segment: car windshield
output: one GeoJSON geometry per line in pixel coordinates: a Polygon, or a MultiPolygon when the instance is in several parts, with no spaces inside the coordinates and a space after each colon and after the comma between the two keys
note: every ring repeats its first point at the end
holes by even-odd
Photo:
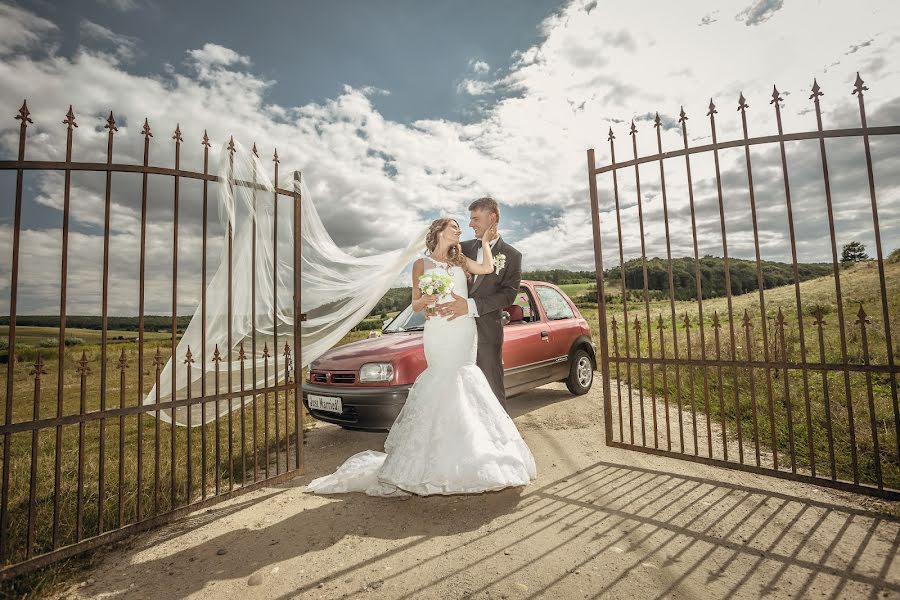
{"type": "Polygon", "coordinates": [[[391,333],[420,330],[424,329],[425,317],[424,312],[416,312],[412,309],[412,305],[409,305],[400,313],[384,328],[383,333],[391,333]]]}

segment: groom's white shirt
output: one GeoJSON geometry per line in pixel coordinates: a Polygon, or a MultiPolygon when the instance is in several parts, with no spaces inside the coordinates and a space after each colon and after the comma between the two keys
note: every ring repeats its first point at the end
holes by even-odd
{"type": "MultiPolygon", "coordinates": [[[[473,317],[479,317],[479,315],[475,302],[473,298],[468,298],[467,300],[469,312],[473,317]]],[[[483,259],[483,245],[479,244],[476,258],[476,262],[480,264],[483,259]]],[[[500,236],[499,235],[491,241],[489,245],[493,251],[493,249],[500,236]]],[[[473,282],[477,280],[478,274],[473,281],[473,282]]]]}

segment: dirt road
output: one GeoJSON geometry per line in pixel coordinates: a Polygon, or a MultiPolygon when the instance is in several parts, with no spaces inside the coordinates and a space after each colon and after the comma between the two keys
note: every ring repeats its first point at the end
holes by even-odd
{"type": "Polygon", "coordinates": [[[358,433],[323,424],[308,433],[306,475],[287,484],[252,493],[137,538],[127,548],[109,552],[81,584],[64,592],[66,598],[235,598],[248,599],[329,598],[610,598],[900,598],[900,526],[898,505],[797,483],[605,447],[599,384],[586,397],[572,398],[561,384],[510,400],[513,416],[538,461],[539,480],[528,487],[475,496],[380,499],[358,494],[325,497],[306,494],[303,486],[312,478],[330,472],[351,454],[368,448],[380,449],[385,435],[358,433]]]}

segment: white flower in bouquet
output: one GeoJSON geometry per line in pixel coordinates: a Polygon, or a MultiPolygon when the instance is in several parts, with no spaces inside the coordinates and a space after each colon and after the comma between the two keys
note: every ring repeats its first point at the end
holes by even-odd
{"type": "MultiPolygon", "coordinates": [[[[447,296],[453,289],[454,286],[451,275],[432,272],[421,275],[418,281],[418,286],[421,292],[425,295],[430,295],[447,296]]],[[[433,311],[433,305],[428,305],[429,312],[433,311]]]]}

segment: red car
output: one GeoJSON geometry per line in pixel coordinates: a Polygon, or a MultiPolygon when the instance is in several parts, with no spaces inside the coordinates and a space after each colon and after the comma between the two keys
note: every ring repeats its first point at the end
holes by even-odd
{"type": "MultiPolygon", "coordinates": [[[[416,378],[426,367],[422,337],[424,314],[415,312],[410,305],[386,325],[382,336],[366,339],[331,349],[311,364],[302,392],[304,404],[314,418],[352,429],[388,430],[398,415],[416,378]]],[[[571,392],[577,395],[587,393],[592,386],[596,360],[590,327],[571,300],[557,287],[546,282],[523,281],[515,303],[505,309],[503,356],[505,389],[508,398],[551,382],[564,381],[571,392]]]]}

